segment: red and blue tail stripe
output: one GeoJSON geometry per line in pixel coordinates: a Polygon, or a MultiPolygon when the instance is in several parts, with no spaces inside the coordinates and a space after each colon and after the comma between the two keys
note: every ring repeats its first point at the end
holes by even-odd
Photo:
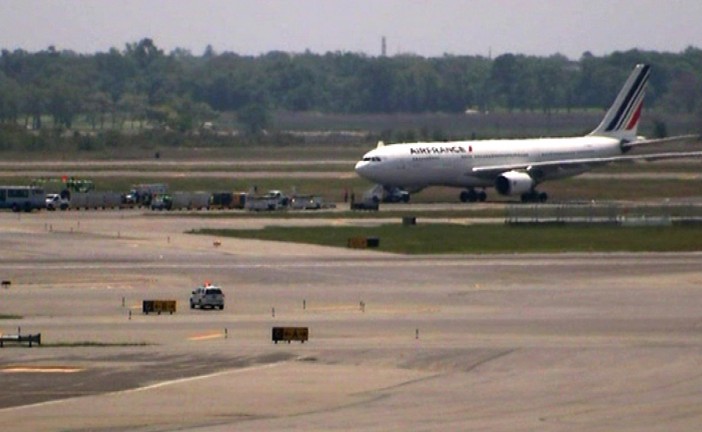
{"type": "Polygon", "coordinates": [[[632,140],[636,138],[636,133],[642,109],[644,96],[650,73],[650,65],[639,64],[634,69],[620,91],[612,105],[607,112],[599,126],[590,135],[609,136],[624,140],[632,140]]]}

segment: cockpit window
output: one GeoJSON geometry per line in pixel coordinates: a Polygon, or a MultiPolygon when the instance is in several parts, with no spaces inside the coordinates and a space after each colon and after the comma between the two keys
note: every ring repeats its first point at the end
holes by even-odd
{"type": "Polygon", "coordinates": [[[380,162],[381,160],[381,158],[376,156],[377,157],[365,157],[361,160],[368,162],[380,162]]]}

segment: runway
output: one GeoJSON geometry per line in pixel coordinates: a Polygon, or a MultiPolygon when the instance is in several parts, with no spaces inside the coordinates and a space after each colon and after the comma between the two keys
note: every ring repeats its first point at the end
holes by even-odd
{"type": "MultiPolygon", "coordinates": [[[[0,350],[0,421],[3,431],[53,431],[76,430],[112,431],[347,430],[582,430],[697,430],[702,419],[702,265],[702,254],[609,254],[413,256],[227,238],[214,247],[214,237],[186,235],[186,230],[207,227],[259,226],[272,220],[145,216],[136,212],[46,213],[27,215],[0,214],[0,278],[13,281],[11,287],[0,291],[0,316],[20,315],[23,319],[0,319],[2,333],[42,333],[43,348],[7,347],[0,350]],[[190,290],[206,279],[221,285],[226,295],[224,311],[189,310],[187,303],[190,290]],[[311,329],[307,344],[274,344],[269,340],[272,325],[302,325],[311,329]],[[179,307],[175,315],[141,315],[139,305],[146,298],[176,299],[179,307]]],[[[295,224],[340,223],[336,220],[289,220],[295,224]]]]}

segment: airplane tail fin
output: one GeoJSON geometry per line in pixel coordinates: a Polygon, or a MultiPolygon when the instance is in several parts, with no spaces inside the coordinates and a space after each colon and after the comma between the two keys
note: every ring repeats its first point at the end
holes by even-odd
{"type": "Polygon", "coordinates": [[[632,141],[636,139],[637,133],[637,128],[639,123],[646,87],[650,73],[650,66],[643,64],[637,64],[627,80],[601,122],[597,128],[590,133],[590,135],[603,136],[611,137],[626,141],[632,141]]]}

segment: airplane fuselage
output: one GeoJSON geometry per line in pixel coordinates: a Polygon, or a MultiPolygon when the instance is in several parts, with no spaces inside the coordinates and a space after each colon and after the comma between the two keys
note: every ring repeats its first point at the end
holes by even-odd
{"type": "MultiPolygon", "coordinates": [[[[498,175],[505,171],[509,171],[511,166],[522,167],[545,162],[556,162],[562,160],[569,160],[603,158],[622,155],[620,140],[608,137],[586,136],[570,138],[548,138],[509,140],[466,141],[401,144],[383,146],[370,151],[356,165],[355,169],[360,176],[379,184],[413,190],[420,190],[426,186],[436,185],[469,188],[493,186],[498,175]],[[479,167],[503,167],[496,170],[480,170],[479,167]]],[[[562,169],[550,170],[534,180],[540,181],[577,175],[591,168],[588,164],[580,166],[571,163],[562,169]]]]}

